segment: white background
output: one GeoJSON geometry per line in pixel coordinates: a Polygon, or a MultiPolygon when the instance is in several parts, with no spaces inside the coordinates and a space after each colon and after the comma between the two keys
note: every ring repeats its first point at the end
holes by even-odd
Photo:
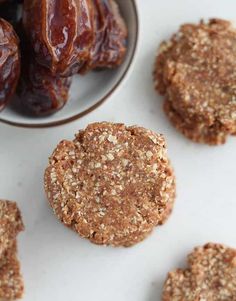
{"type": "Polygon", "coordinates": [[[140,14],[141,28],[140,45],[135,65],[130,77],[119,92],[93,113],[71,124],[58,128],[34,130],[15,128],[0,124],[0,198],[17,200],[23,214],[26,230],[19,238],[19,250],[26,287],[25,301],[59,301],[63,300],[100,301],[160,301],[162,285],[168,271],[184,264],[186,254],[195,246],[211,241],[224,243],[236,247],[235,215],[236,211],[236,138],[230,138],[224,146],[212,147],[195,144],[187,140],[172,128],[162,111],[162,101],[154,91],[151,76],[156,49],[161,40],[168,38],[178,27],[181,23],[198,20],[203,17],[223,17],[236,20],[236,0],[164,0],[138,0],[140,14]],[[148,239],[134,247],[127,249],[120,248],[116,249],[97,246],[82,239],[59,223],[48,206],[43,192],[43,174],[47,163],[47,159],[58,142],[62,139],[72,139],[75,132],[89,123],[103,120],[140,125],[165,134],[169,148],[169,154],[177,176],[178,194],[174,211],[167,224],[156,229],[148,239]]]}

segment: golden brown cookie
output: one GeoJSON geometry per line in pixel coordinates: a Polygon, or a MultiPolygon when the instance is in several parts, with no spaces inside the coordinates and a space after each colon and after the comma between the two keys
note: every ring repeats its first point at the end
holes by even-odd
{"type": "Polygon", "coordinates": [[[5,250],[10,247],[10,246],[15,239],[19,232],[24,230],[24,227],[20,212],[18,208],[16,203],[4,200],[0,200],[0,258],[5,250]]]}
{"type": "Polygon", "coordinates": [[[16,255],[17,253],[17,245],[15,239],[11,247],[4,251],[1,258],[0,259],[0,300],[8,301],[18,299],[22,297],[24,289],[23,281],[22,277],[20,273],[20,265],[16,255]]]}
{"type": "Polygon", "coordinates": [[[176,113],[174,114],[180,116],[181,122],[173,121],[174,125],[184,133],[189,138],[197,142],[216,144],[224,143],[227,136],[235,134],[236,130],[236,31],[230,22],[218,19],[212,19],[207,23],[201,22],[198,24],[186,24],[181,27],[178,33],[173,36],[170,41],[162,43],[156,61],[154,74],[155,86],[157,90],[166,97],[166,101],[170,102],[171,107],[176,113]],[[194,128],[191,135],[191,126],[197,123],[197,134],[194,128]],[[211,138],[212,132],[213,128],[213,135],[218,138],[211,138]],[[211,132],[209,138],[207,132],[211,132]]]}
{"type": "Polygon", "coordinates": [[[45,173],[45,189],[50,204],[58,218],[66,225],[94,243],[99,244],[118,246],[130,246],[143,240],[152,230],[156,226],[163,223],[168,217],[171,212],[175,197],[175,178],[166,153],[166,144],[163,136],[137,126],[127,127],[122,124],[104,123],[93,123],[84,130],[80,130],[73,141],[61,141],[50,158],[50,161],[45,173]]]}
{"type": "Polygon", "coordinates": [[[179,269],[174,271],[169,274],[165,283],[163,293],[163,301],[236,301],[236,250],[219,244],[210,243],[204,246],[196,248],[188,257],[188,268],[184,270],[179,269]]]}

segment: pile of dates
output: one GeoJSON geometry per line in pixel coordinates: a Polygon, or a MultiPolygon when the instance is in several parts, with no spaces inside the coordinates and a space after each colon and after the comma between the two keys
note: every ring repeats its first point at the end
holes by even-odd
{"type": "Polygon", "coordinates": [[[127,28],[123,19],[120,14],[118,6],[114,0],[0,0],[0,111],[6,106],[16,93],[25,112],[37,116],[49,115],[61,109],[67,102],[73,74],[85,74],[93,69],[115,68],[123,62],[127,49],[127,28]]]}

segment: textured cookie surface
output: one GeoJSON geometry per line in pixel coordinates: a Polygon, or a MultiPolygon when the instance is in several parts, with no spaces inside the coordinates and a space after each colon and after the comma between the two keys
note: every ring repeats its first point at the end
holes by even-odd
{"type": "Polygon", "coordinates": [[[163,301],[236,301],[236,250],[224,246],[219,244],[211,244],[213,243],[197,248],[189,255],[188,260],[189,267],[184,270],[179,269],[170,273],[165,283],[163,294],[163,301]]]}
{"type": "Polygon", "coordinates": [[[45,173],[45,188],[50,204],[58,217],[63,223],[72,228],[82,236],[88,238],[94,243],[118,246],[130,246],[144,239],[152,230],[156,226],[163,223],[168,217],[171,212],[175,196],[175,179],[166,154],[166,146],[163,136],[140,127],[127,127],[122,124],[102,123],[90,124],[86,129],[79,132],[74,141],[62,141],[57,147],[50,159],[50,163],[45,173]]]}
{"type": "Polygon", "coordinates": [[[20,265],[16,255],[17,253],[17,246],[16,241],[14,241],[11,246],[11,247],[4,251],[1,258],[0,259],[0,300],[8,301],[9,300],[15,300],[21,298],[23,294],[24,288],[23,281],[22,277],[20,273],[20,265]]]}
{"type": "Polygon", "coordinates": [[[16,238],[16,237],[19,232],[24,230],[24,227],[20,212],[16,204],[16,203],[4,200],[0,200],[0,257],[1,257],[4,251],[8,248],[9,248],[12,243],[16,238]]]}
{"type": "MultiPolygon", "coordinates": [[[[162,43],[157,57],[154,74],[156,88],[161,94],[166,95],[167,101],[171,102],[172,108],[180,115],[182,120],[191,120],[191,123],[196,122],[204,125],[204,128],[217,128],[219,135],[224,135],[235,134],[236,130],[236,31],[229,21],[213,19],[209,23],[191,24],[186,24],[181,27],[178,33],[174,35],[170,41],[162,43]]],[[[212,139],[201,139],[197,142],[202,142],[214,144],[223,143],[225,139],[212,139]]],[[[187,135],[190,139],[192,135],[187,135]]]]}
{"type": "Polygon", "coordinates": [[[203,122],[199,122],[192,120],[189,118],[183,118],[172,106],[171,102],[165,99],[164,106],[164,110],[166,114],[169,118],[171,122],[175,127],[177,129],[181,132],[188,138],[196,142],[201,143],[205,143],[211,145],[217,145],[225,143],[227,136],[226,132],[220,130],[220,124],[216,122],[213,126],[208,126],[203,122]]]}

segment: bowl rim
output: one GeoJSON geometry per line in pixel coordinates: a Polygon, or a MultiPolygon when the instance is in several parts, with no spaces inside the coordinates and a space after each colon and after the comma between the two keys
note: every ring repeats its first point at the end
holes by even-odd
{"type": "Polygon", "coordinates": [[[129,61],[127,66],[121,75],[119,79],[115,85],[100,99],[94,104],[87,109],[77,114],[67,118],[62,119],[57,121],[53,121],[44,123],[36,123],[32,124],[28,123],[18,122],[11,121],[0,117],[0,122],[6,124],[17,127],[26,128],[47,128],[61,126],[72,122],[81,118],[90,113],[99,107],[116,92],[123,82],[128,75],[132,65],[133,65],[137,53],[139,38],[140,30],[140,26],[138,9],[136,0],[130,0],[132,4],[134,12],[135,18],[136,27],[135,34],[135,39],[132,53],[131,54],[130,61],[129,61]]]}

